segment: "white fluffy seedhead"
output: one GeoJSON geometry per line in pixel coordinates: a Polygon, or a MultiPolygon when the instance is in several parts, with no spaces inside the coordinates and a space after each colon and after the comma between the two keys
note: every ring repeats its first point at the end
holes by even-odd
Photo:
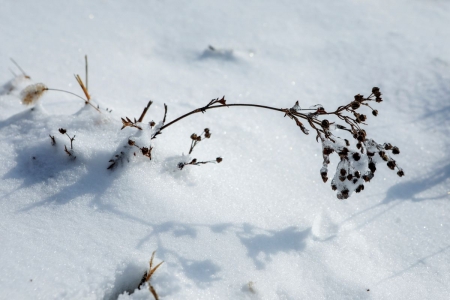
{"type": "Polygon", "coordinates": [[[20,96],[21,96],[22,104],[27,105],[35,104],[43,94],[46,90],[48,90],[47,86],[42,83],[38,83],[36,84],[30,85],[23,89],[20,96]]]}

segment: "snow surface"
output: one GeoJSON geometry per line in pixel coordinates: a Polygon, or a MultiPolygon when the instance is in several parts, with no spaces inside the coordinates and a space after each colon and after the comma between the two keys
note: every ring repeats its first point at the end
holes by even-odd
{"type": "Polygon", "coordinates": [[[146,269],[152,252],[156,250],[155,262],[165,261],[150,281],[162,299],[447,299],[450,292],[450,162],[450,2],[441,0],[383,1],[161,1],[18,1],[3,1],[0,10],[0,220],[0,299],[154,299],[146,287],[133,293],[146,269]],[[364,192],[339,202],[328,184],[322,183],[319,172],[322,165],[321,147],[311,135],[305,137],[291,121],[274,112],[250,108],[219,109],[192,116],[169,128],[154,141],[153,161],[137,157],[111,172],[107,163],[136,131],[132,127],[120,131],[122,117],[138,117],[150,98],[155,101],[144,120],[162,120],[164,103],[168,104],[168,120],[208,103],[211,99],[225,95],[228,103],[252,103],[290,108],[297,99],[303,108],[320,103],[330,109],[349,102],[356,93],[368,94],[373,85],[381,88],[385,101],[377,106],[379,117],[369,116],[367,132],[380,143],[391,142],[403,151],[397,159],[407,174],[401,179],[384,166],[364,192]],[[48,91],[33,110],[22,105],[17,95],[30,82],[42,82],[48,86],[82,94],[72,74],[84,75],[84,54],[89,55],[89,88],[95,102],[113,111],[100,114],[72,95],[48,91]],[[201,161],[223,156],[223,163],[185,167],[181,173],[174,166],[189,149],[191,132],[199,133],[206,127],[211,128],[212,138],[197,145],[193,155],[201,161]],[[65,127],[70,136],[75,135],[73,161],[62,150],[70,141],[57,130],[65,127]],[[23,78],[9,58],[13,57],[32,79],[23,78]],[[55,136],[57,145],[51,146],[49,135],[55,136]]]}

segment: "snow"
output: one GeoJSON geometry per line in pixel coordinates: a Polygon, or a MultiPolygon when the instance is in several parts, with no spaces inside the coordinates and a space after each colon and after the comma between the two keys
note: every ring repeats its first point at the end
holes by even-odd
{"type": "MultiPolygon", "coordinates": [[[[0,11],[0,189],[0,299],[154,299],[146,286],[135,291],[155,249],[155,263],[164,262],[150,280],[161,299],[447,299],[450,292],[449,196],[450,104],[450,4],[446,1],[245,1],[123,1],[24,1],[3,2],[0,11]],[[358,92],[367,96],[373,86],[380,86],[384,101],[375,105],[380,114],[374,118],[368,110],[368,135],[379,143],[390,142],[402,151],[396,159],[407,175],[401,178],[384,166],[377,166],[377,175],[361,192],[341,201],[319,175],[323,160],[321,144],[315,141],[315,134],[303,135],[293,121],[276,112],[254,108],[229,107],[190,116],[168,128],[151,143],[153,160],[131,154],[128,161],[111,172],[109,161],[134,137],[137,143],[150,144],[148,133],[122,127],[121,117],[137,118],[150,99],[154,102],[143,121],[161,121],[168,104],[167,122],[224,95],[228,103],[251,103],[289,108],[298,100],[302,108],[322,103],[325,109],[333,109],[352,100],[358,92]],[[89,57],[89,89],[93,102],[103,109],[101,114],[73,95],[46,90],[35,107],[22,105],[19,95],[28,84],[37,83],[83,95],[72,74],[84,75],[84,54],[89,57]],[[206,127],[213,136],[197,145],[189,157],[190,134],[202,132],[206,127]],[[223,156],[222,163],[176,168],[179,161],[208,161],[223,156]],[[72,138],[74,159],[64,153],[64,146],[70,147],[69,137],[60,133],[63,127],[72,138]],[[13,57],[31,78],[26,78],[8,58],[13,57]],[[55,136],[56,145],[52,146],[50,136],[55,136]]],[[[334,171],[338,162],[335,157],[328,169],[334,171]]]]}

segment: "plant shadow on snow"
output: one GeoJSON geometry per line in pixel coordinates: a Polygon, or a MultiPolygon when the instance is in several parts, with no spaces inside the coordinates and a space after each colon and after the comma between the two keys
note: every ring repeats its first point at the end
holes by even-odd
{"type": "Polygon", "coordinates": [[[198,58],[199,60],[212,59],[233,62],[237,61],[237,59],[232,49],[221,49],[210,46],[208,48],[204,50],[200,56],[198,58]]]}

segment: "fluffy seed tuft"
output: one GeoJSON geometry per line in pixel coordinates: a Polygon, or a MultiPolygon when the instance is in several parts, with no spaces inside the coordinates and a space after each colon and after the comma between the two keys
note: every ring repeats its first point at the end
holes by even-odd
{"type": "Polygon", "coordinates": [[[24,90],[22,90],[20,97],[21,95],[22,104],[27,105],[35,104],[43,94],[46,90],[48,90],[47,86],[42,83],[38,83],[36,84],[31,85],[27,86],[24,90]]]}

